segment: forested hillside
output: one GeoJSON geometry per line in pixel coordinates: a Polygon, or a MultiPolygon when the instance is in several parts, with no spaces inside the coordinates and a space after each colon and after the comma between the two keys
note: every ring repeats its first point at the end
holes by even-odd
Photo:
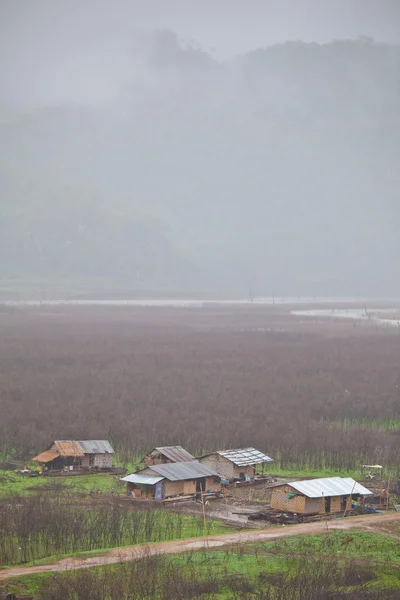
{"type": "Polygon", "coordinates": [[[395,260],[400,251],[399,171],[400,131],[400,47],[378,45],[371,40],[339,41],[326,45],[293,42],[254,51],[226,62],[218,62],[201,50],[181,45],[173,33],[164,32],[137,41],[132,54],[132,82],[116,102],[95,107],[63,105],[4,112],[0,122],[0,276],[3,282],[12,279],[82,282],[144,290],[214,291],[247,294],[250,285],[259,294],[362,294],[385,295],[400,293],[395,260]]]}

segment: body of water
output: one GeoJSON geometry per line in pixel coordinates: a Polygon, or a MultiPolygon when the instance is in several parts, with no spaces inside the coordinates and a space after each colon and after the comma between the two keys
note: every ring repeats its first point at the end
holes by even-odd
{"type": "MultiPolygon", "coordinates": [[[[257,306],[290,305],[311,305],[332,304],[336,305],[353,304],[371,304],[380,305],[387,304],[400,306],[400,299],[386,298],[369,298],[363,299],[351,297],[260,297],[252,300],[244,298],[240,299],[209,300],[189,299],[128,299],[124,300],[108,299],[92,299],[84,300],[80,299],[38,300],[10,300],[2,302],[2,305],[18,307],[61,306],[105,306],[160,307],[170,307],[183,308],[187,307],[200,308],[215,305],[240,306],[253,305],[257,306]]],[[[355,318],[352,314],[356,311],[357,315],[365,309],[338,309],[336,310],[294,311],[292,314],[300,313],[304,316],[338,316],[337,310],[341,310],[344,316],[355,318]]]]}
{"type": "Polygon", "coordinates": [[[370,322],[380,325],[400,327],[400,320],[386,317],[384,315],[397,313],[400,314],[400,308],[397,309],[391,308],[374,309],[373,311],[369,311],[364,308],[348,308],[326,309],[304,310],[297,310],[291,311],[292,315],[301,317],[336,318],[370,322]]]}

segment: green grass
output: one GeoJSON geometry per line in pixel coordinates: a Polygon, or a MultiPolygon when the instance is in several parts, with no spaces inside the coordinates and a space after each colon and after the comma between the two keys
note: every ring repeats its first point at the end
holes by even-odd
{"type": "Polygon", "coordinates": [[[371,532],[362,532],[358,531],[347,532],[332,530],[328,534],[318,535],[299,535],[275,541],[249,545],[247,551],[261,552],[277,554],[297,554],[333,556],[355,558],[360,558],[379,563],[386,562],[400,566],[400,541],[385,535],[371,532]]]}
{"type": "MultiPolygon", "coordinates": [[[[346,558],[355,558],[364,561],[363,567],[371,567],[376,577],[369,583],[372,589],[396,589],[400,587],[399,572],[395,567],[399,565],[399,545],[397,541],[377,534],[361,532],[332,532],[331,536],[298,536],[281,541],[235,546],[227,550],[198,551],[180,555],[165,556],[167,562],[186,575],[194,575],[196,579],[205,581],[212,576],[217,576],[222,581],[234,577],[241,577],[250,582],[255,582],[262,576],[274,577],[286,572],[290,568],[300,569],[303,562],[319,556],[336,556],[337,547],[343,549],[340,558],[343,569],[346,565],[346,558]]],[[[7,588],[9,592],[36,594],[39,587],[46,579],[54,577],[54,573],[27,576],[11,580],[7,588]]],[[[215,598],[221,600],[232,597],[227,586],[222,586],[215,598]]],[[[94,569],[104,569],[109,573],[117,568],[117,564],[104,567],[95,567],[94,569]]],[[[62,575],[73,578],[73,573],[62,575]]]]}
{"type": "MultiPolygon", "coordinates": [[[[289,560],[300,568],[302,561],[324,556],[338,558],[345,568],[348,559],[361,559],[363,567],[371,567],[375,574],[375,580],[370,583],[371,588],[394,589],[400,588],[400,544],[398,540],[379,534],[367,532],[346,532],[334,531],[327,535],[307,535],[295,536],[271,542],[250,544],[240,547],[233,547],[228,551],[195,552],[190,556],[190,560],[184,555],[170,557],[171,561],[182,569],[192,569],[200,579],[206,578],[208,573],[217,571],[221,576],[243,576],[254,582],[263,573],[269,576],[286,572],[289,560]]],[[[218,598],[225,598],[223,592],[218,598]]]]}
{"type": "MultiPolygon", "coordinates": [[[[59,561],[72,558],[77,559],[81,559],[103,555],[112,550],[115,550],[115,547],[110,547],[106,548],[101,548],[88,551],[78,551],[73,553],[63,554],[57,554],[48,556],[19,565],[1,565],[0,570],[20,566],[27,567],[53,564],[59,561]]],[[[178,539],[184,540],[203,536],[199,532],[197,518],[186,515],[182,516],[182,535],[177,538],[171,538],[171,541],[178,539]]],[[[222,534],[237,533],[239,529],[234,529],[230,528],[222,522],[214,520],[208,521],[207,530],[209,535],[217,535],[222,534]]],[[[138,546],[144,545],[148,546],[155,542],[143,542],[133,545],[138,546]]],[[[127,543],[117,547],[122,549],[132,546],[132,544],[127,543]]]]}
{"type": "MultiPolygon", "coordinates": [[[[217,572],[221,577],[238,576],[245,576],[254,579],[261,571],[266,570],[270,574],[282,572],[285,567],[285,559],[280,557],[261,556],[257,557],[253,554],[219,551],[204,552],[200,551],[191,553],[166,557],[167,561],[187,573],[193,571],[199,579],[205,579],[210,572],[217,572]]],[[[46,580],[54,576],[54,572],[39,573],[12,579],[7,584],[7,591],[18,594],[36,594],[41,584],[46,580]]],[[[109,572],[115,569],[117,565],[110,565],[106,567],[94,567],[94,569],[105,569],[109,572]]],[[[225,598],[222,593],[219,598],[225,598]]],[[[73,577],[72,572],[69,576],[73,577]]]]}
{"type": "Polygon", "coordinates": [[[44,582],[54,575],[53,573],[38,573],[31,575],[13,579],[6,583],[6,589],[9,594],[10,593],[24,595],[31,595],[36,596],[39,588],[44,582]]]}
{"type": "MultiPolygon", "coordinates": [[[[265,471],[269,474],[278,476],[299,478],[304,477],[314,477],[318,478],[327,477],[334,477],[338,476],[359,478],[361,474],[359,470],[350,470],[327,468],[316,469],[311,466],[303,465],[291,465],[282,467],[278,464],[270,463],[265,471]]],[[[261,471],[256,470],[260,474],[261,471]]]]}
{"type": "Polygon", "coordinates": [[[264,554],[257,555],[253,553],[249,553],[246,546],[240,549],[234,547],[229,551],[212,551],[206,552],[200,551],[194,552],[189,556],[184,554],[169,557],[169,560],[174,564],[183,569],[193,569],[200,577],[210,570],[215,570],[222,575],[246,575],[250,577],[256,577],[261,570],[267,570],[271,573],[281,572],[284,567],[285,558],[278,556],[271,556],[264,554]]]}
{"type": "MultiPolygon", "coordinates": [[[[132,546],[148,545],[152,543],[179,540],[202,537],[203,533],[201,528],[199,528],[199,521],[198,517],[186,515],[179,515],[182,525],[179,535],[175,534],[168,536],[164,539],[149,540],[143,539],[143,535],[135,544],[128,537],[122,541],[122,544],[117,546],[118,548],[124,548],[132,546]]],[[[18,566],[28,567],[48,564],[52,564],[58,561],[69,558],[83,558],[91,556],[98,556],[113,550],[116,546],[110,546],[106,548],[95,548],[91,550],[78,550],[74,552],[63,553],[59,553],[52,555],[47,555],[43,552],[39,558],[24,563],[18,562],[11,564],[0,566],[0,570],[18,566]]],[[[208,522],[208,535],[226,534],[239,531],[229,527],[222,522],[214,520],[208,522]]]]}
{"type": "MultiPolygon", "coordinates": [[[[0,498],[15,495],[27,495],[35,493],[35,489],[28,488],[40,488],[41,486],[52,487],[55,489],[70,489],[78,493],[105,493],[124,494],[125,490],[125,484],[120,481],[121,475],[114,475],[110,473],[96,473],[88,475],[52,477],[45,476],[31,477],[17,473],[13,471],[0,471],[0,498]]],[[[144,454],[131,455],[127,462],[122,459],[120,455],[116,453],[113,460],[114,467],[125,467],[130,474],[140,468],[140,460],[144,454]]],[[[13,460],[12,456],[0,453],[0,461],[13,460]]],[[[36,464],[27,462],[28,468],[35,469],[36,464]]]]}
{"type": "MultiPolygon", "coordinates": [[[[134,512],[127,510],[125,517],[119,513],[118,504],[112,506],[116,509],[115,518],[119,527],[121,518],[125,519],[123,528],[117,537],[110,537],[110,528],[114,524],[108,508],[101,505],[97,506],[95,501],[89,497],[83,497],[83,504],[80,500],[69,514],[69,518],[82,524],[81,536],[76,537],[72,529],[62,542],[55,546],[51,545],[55,543],[46,527],[42,530],[36,530],[28,539],[26,533],[19,538],[10,530],[7,536],[3,538],[3,550],[8,558],[2,562],[6,563],[0,569],[16,565],[30,566],[53,563],[61,559],[86,556],[88,552],[92,555],[101,554],[117,547],[123,547],[204,536],[202,517],[173,512],[159,508],[149,511],[137,506],[134,512]],[[106,535],[97,532],[93,538],[100,517],[106,535]]],[[[52,503],[56,501],[60,517],[64,515],[63,525],[66,525],[64,507],[68,510],[77,499],[74,495],[62,494],[48,504],[47,509],[51,509],[52,503]]],[[[209,520],[207,529],[209,536],[236,531],[221,521],[209,520]]]]}
{"type": "Polygon", "coordinates": [[[357,426],[376,431],[381,431],[385,432],[390,431],[400,431],[400,418],[396,417],[385,419],[362,417],[364,418],[345,418],[338,420],[327,421],[334,426],[342,429],[346,429],[357,426]]]}
{"type": "Polygon", "coordinates": [[[16,495],[28,495],[40,490],[41,487],[51,488],[55,491],[59,490],[72,491],[78,493],[110,493],[123,494],[125,490],[125,486],[120,480],[120,475],[113,475],[106,473],[101,473],[90,475],[58,477],[47,477],[43,476],[31,477],[10,471],[0,471],[0,498],[3,498],[16,495]]]}
{"type": "Polygon", "coordinates": [[[29,567],[47,565],[53,564],[59,561],[66,559],[80,559],[89,558],[95,556],[101,556],[114,549],[115,548],[108,548],[104,549],[96,549],[88,551],[77,552],[68,554],[57,554],[49,556],[39,559],[28,562],[21,565],[0,565],[0,571],[11,568],[20,567],[29,567]]]}

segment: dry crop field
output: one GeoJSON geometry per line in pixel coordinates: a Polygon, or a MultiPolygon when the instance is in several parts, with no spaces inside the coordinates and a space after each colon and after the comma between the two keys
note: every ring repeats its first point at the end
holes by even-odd
{"type": "Polygon", "coordinates": [[[157,445],[181,444],[194,453],[218,448],[253,445],[273,456],[280,468],[355,469],[363,460],[395,465],[399,463],[400,377],[400,335],[395,331],[388,331],[341,321],[319,321],[291,316],[287,307],[260,307],[211,306],[203,308],[76,307],[67,306],[8,309],[0,311],[0,441],[3,455],[26,457],[42,450],[54,439],[111,439],[123,460],[157,445]]]}

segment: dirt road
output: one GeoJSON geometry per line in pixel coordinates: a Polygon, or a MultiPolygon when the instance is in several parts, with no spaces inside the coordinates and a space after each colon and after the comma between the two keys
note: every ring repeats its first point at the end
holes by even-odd
{"type": "Polygon", "coordinates": [[[272,527],[260,530],[250,530],[241,532],[211,536],[206,539],[202,537],[183,540],[155,543],[146,545],[112,549],[101,555],[82,559],[76,558],[70,558],[61,560],[52,564],[28,567],[17,567],[0,570],[0,581],[36,573],[63,571],[100,566],[142,558],[150,555],[182,553],[200,549],[216,548],[228,545],[271,540],[283,537],[304,534],[321,534],[331,530],[348,530],[354,528],[379,531],[387,522],[400,522],[400,513],[389,513],[382,515],[368,515],[328,521],[328,526],[325,521],[288,526],[272,527]]]}

